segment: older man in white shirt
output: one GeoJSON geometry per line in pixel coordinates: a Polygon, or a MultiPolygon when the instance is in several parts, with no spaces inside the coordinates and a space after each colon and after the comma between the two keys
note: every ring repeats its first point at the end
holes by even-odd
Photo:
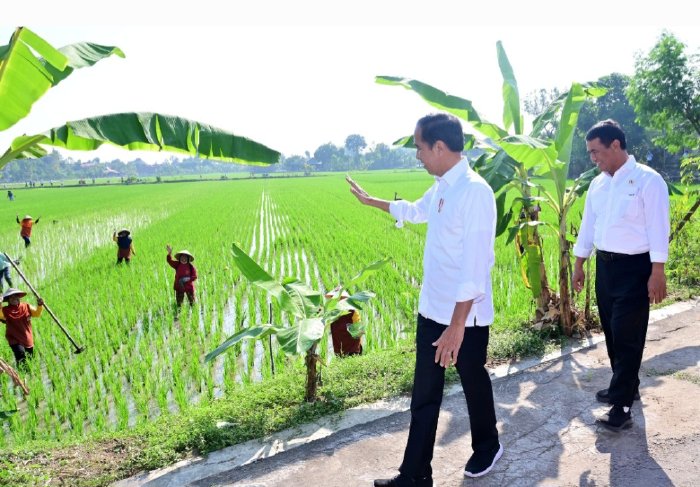
{"type": "Polygon", "coordinates": [[[639,373],[646,336],[650,303],[660,303],[666,296],[666,283],[664,265],[667,259],[670,227],[668,190],[663,178],[651,168],[636,162],[635,158],[627,153],[625,134],[615,120],[605,120],[594,125],[586,134],[586,146],[592,160],[602,172],[591,183],[586,200],[583,218],[573,254],[577,257],[572,278],[574,289],[580,292],[585,282],[583,263],[596,248],[596,298],[613,374],[609,386],[596,394],[596,400],[613,405],[609,412],[598,419],[599,423],[611,430],[618,431],[632,426],[631,409],[634,399],[639,399],[639,373]]]}
{"type": "Polygon", "coordinates": [[[404,221],[428,224],[423,263],[424,273],[419,302],[416,344],[416,358],[409,435],[399,475],[391,479],[375,480],[374,486],[432,486],[432,470],[431,463],[444,384],[444,373],[447,366],[454,365],[460,376],[469,412],[473,452],[465,467],[465,476],[478,477],[489,472],[503,452],[498,436],[492,388],[489,375],[485,367],[490,325],[494,318],[490,272],[494,262],[494,248],[496,213],[494,194],[488,184],[471,169],[461,154],[464,147],[463,131],[459,120],[452,115],[436,114],[419,119],[414,135],[418,158],[436,181],[417,202],[381,200],[370,196],[350,178],[351,191],[360,202],[390,212],[397,220],[397,226],[402,226],[404,221]]]}

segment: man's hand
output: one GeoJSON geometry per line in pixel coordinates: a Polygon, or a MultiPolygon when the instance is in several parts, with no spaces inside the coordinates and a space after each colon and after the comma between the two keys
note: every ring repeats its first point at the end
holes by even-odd
{"type": "Polygon", "coordinates": [[[657,304],[667,297],[666,279],[664,271],[664,263],[652,263],[652,272],[648,282],[648,295],[651,304],[657,304]]]}
{"type": "Polygon", "coordinates": [[[166,248],[168,255],[171,255],[172,253],[172,248],[169,244],[165,246],[167,247],[166,248]]]}
{"type": "Polygon", "coordinates": [[[369,204],[370,199],[370,195],[355,182],[350,176],[346,175],[346,180],[350,185],[352,194],[362,203],[366,205],[369,204]]]}
{"type": "Polygon", "coordinates": [[[581,268],[575,267],[573,272],[572,279],[572,283],[573,287],[576,292],[581,292],[585,283],[585,271],[581,268]]]}
{"type": "Polygon", "coordinates": [[[437,347],[435,358],[435,363],[439,363],[442,367],[446,368],[452,365],[456,365],[459,351],[465,333],[464,325],[449,325],[437,340],[432,345],[437,347]]]}
{"type": "Polygon", "coordinates": [[[44,306],[44,300],[41,298],[37,298],[37,305],[40,306],[44,306]]]}

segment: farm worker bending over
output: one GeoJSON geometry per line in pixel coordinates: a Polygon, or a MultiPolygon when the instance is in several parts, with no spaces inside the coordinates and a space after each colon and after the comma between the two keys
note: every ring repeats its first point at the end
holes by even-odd
{"type": "Polygon", "coordinates": [[[25,249],[31,245],[31,241],[30,239],[33,225],[39,223],[40,217],[34,221],[30,215],[26,215],[20,222],[18,215],[17,214],[16,219],[17,223],[21,226],[20,235],[25,243],[25,249]]]}
{"type": "MultiPolygon", "coordinates": [[[[351,355],[361,355],[362,349],[361,339],[353,337],[348,330],[351,325],[360,321],[360,315],[358,311],[353,309],[351,312],[340,317],[331,324],[331,331],[334,353],[341,357],[351,355]]],[[[337,289],[325,295],[326,298],[330,299],[337,296],[337,289]]],[[[349,297],[348,293],[343,291],[341,295],[341,301],[349,297]]]]}
{"type": "Polygon", "coordinates": [[[120,264],[124,259],[129,265],[132,254],[135,255],[135,251],[133,247],[132,240],[130,236],[130,231],[127,229],[123,229],[118,232],[114,232],[112,238],[118,244],[117,264],[120,264]]]}
{"type": "MultiPolygon", "coordinates": [[[[8,287],[12,288],[12,281],[10,275],[10,262],[1,251],[0,254],[0,293],[2,290],[2,284],[3,278],[7,283],[8,287]]],[[[19,264],[19,260],[14,260],[15,264],[19,264]]]]}
{"type": "Polygon", "coordinates": [[[176,294],[176,300],[178,308],[182,303],[186,293],[190,304],[194,304],[195,300],[195,293],[194,282],[197,278],[196,268],[192,264],[194,259],[193,255],[186,250],[182,250],[175,254],[175,259],[172,258],[172,247],[169,245],[166,246],[167,253],[167,261],[169,265],[175,269],[175,278],[174,287],[176,294]]]}
{"type": "MultiPolygon", "coordinates": [[[[418,201],[388,201],[374,198],[348,177],[352,193],[361,203],[389,212],[398,222],[427,223],[422,286],[419,299],[416,338],[416,354],[409,434],[399,475],[391,479],[374,480],[375,487],[432,486],[432,459],[439,413],[443,394],[445,369],[454,365],[460,377],[468,408],[473,453],[466,464],[464,474],[469,477],[479,477],[488,473],[502,454],[503,449],[499,441],[491,381],[485,366],[490,325],[494,319],[490,271],[495,261],[494,246],[496,223],[496,207],[494,193],[484,179],[471,169],[461,153],[464,148],[463,130],[457,117],[445,114],[432,114],[419,119],[414,132],[416,156],[436,180],[418,201]]],[[[460,421],[468,421],[465,414],[460,421]]]]}
{"type": "Polygon", "coordinates": [[[43,300],[38,298],[36,308],[27,303],[20,302],[21,297],[27,296],[25,292],[13,288],[9,288],[3,295],[3,302],[9,303],[0,309],[0,320],[6,323],[6,331],[5,336],[14,354],[18,368],[24,365],[27,355],[32,356],[34,346],[31,322],[31,317],[39,317],[43,311],[43,300]]]}

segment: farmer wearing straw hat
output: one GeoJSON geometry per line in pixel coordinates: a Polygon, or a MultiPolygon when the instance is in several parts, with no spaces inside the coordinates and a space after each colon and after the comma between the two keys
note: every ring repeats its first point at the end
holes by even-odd
{"type": "MultiPolygon", "coordinates": [[[[340,317],[331,324],[331,333],[334,352],[337,356],[342,357],[352,355],[358,355],[362,354],[362,348],[361,339],[352,336],[348,330],[351,325],[360,321],[360,313],[355,309],[351,309],[351,312],[340,317]]],[[[324,296],[328,299],[338,297],[338,287],[324,296]]],[[[340,301],[347,299],[350,295],[344,290],[340,296],[340,301]]]]}
{"type": "Polygon", "coordinates": [[[25,365],[27,355],[31,357],[33,354],[33,349],[34,345],[31,322],[31,318],[41,316],[43,309],[44,303],[41,298],[37,298],[37,308],[31,305],[20,301],[22,297],[26,296],[26,292],[14,288],[10,288],[2,295],[3,301],[9,303],[0,309],[0,320],[6,323],[6,331],[5,336],[14,354],[18,368],[25,365]]]}
{"type": "Polygon", "coordinates": [[[194,282],[197,278],[196,268],[192,264],[194,257],[191,253],[186,250],[182,250],[175,254],[175,259],[172,258],[172,246],[166,245],[167,255],[167,261],[170,266],[175,269],[175,278],[174,287],[176,294],[176,298],[177,306],[180,307],[186,293],[190,304],[193,305],[195,301],[195,293],[194,282]]]}
{"type": "Polygon", "coordinates": [[[122,229],[118,232],[114,231],[112,239],[117,243],[118,247],[117,261],[116,264],[120,264],[124,259],[129,265],[132,254],[135,255],[135,251],[133,247],[132,239],[130,235],[130,231],[127,229],[122,229]]]}
{"type": "Polygon", "coordinates": [[[24,240],[25,244],[25,249],[31,245],[31,241],[30,239],[33,225],[39,223],[40,217],[35,220],[29,215],[25,215],[25,216],[20,222],[18,215],[16,215],[16,219],[17,223],[21,226],[20,237],[24,240]]]}

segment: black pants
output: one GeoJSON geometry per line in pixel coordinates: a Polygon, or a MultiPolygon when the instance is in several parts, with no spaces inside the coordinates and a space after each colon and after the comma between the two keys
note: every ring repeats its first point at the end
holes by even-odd
{"type": "Polygon", "coordinates": [[[25,366],[25,362],[27,357],[33,357],[33,347],[25,347],[19,344],[10,345],[13,352],[18,368],[25,366]]]}
{"type": "MultiPolygon", "coordinates": [[[[431,465],[440,408],[443,394],[445,369],[435,362],[436,347],[431,344],[438,339],[445,330],[445,326],[419,315],[416,342],[416,362],[411,403],[411,420],[408,439],[402,464],[399,469],[402,475],[410,477],[424,477],[433,475],[431,465]]],[[[473,451],[489,450],[498,445],[498,436],[492,388],[490,378],[485,366],[489,332],[489,326],[482,327],[467,327],[458,356],[456,367],[460,377],[468,408],[473,451]]]]}
{"type": "Polygon", "coordinates": [[[31,245],[31,241],[29,237],[27,236],[22,236],[22,240],[23,239],[25,244],[25,248],[26,248],[31,245]]]}
{"type": "Polygon", "coordinates": [[[596,294],[601,322],[606,339],[606,346],[613,374],[609,387],[610,404],[631,407],[635,392],[639,385],[639,373],[647,331],[649,312],[648,282],[651,272],[651,264],[649,253],[622,257],[604,257],[600,253],[596,259],[596,294]]]}

